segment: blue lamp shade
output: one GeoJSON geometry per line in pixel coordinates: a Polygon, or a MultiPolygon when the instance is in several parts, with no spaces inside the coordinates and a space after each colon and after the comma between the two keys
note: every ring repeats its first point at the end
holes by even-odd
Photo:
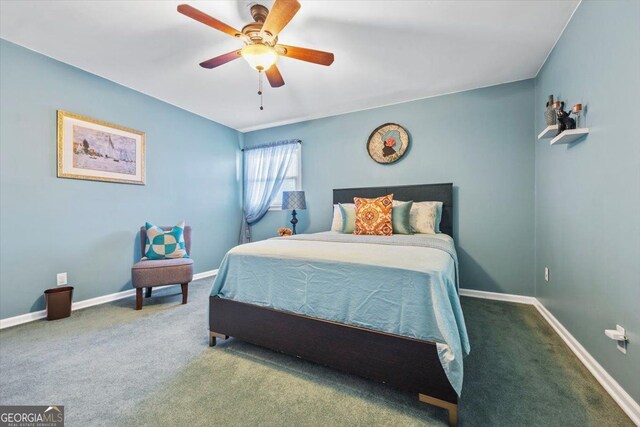
{"type": "Polygon", "coordinates": [[[284,191],[282,199],[282,209],[306,209],[306,204],[305,195],[304,191],[284,191]]]}

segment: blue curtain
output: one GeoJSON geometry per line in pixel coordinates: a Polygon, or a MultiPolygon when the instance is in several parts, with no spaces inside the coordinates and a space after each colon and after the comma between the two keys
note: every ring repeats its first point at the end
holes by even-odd
{"type": "Polygon", "coordinates": [[[246,148],[243,153],[243,220],[239,243],[246,243],[251,241],[251,225],[261,220],[267,212],[274,199],[277,195],[285,178],[286,173],[296,151],[299,140],[295,139],[274,142],[267,144],[246,148]]]}

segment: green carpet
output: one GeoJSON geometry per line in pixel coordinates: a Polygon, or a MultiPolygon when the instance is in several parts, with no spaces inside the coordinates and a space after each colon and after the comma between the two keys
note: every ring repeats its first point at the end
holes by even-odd
{"type": "MultiPolygon", "coordinates": [[[[185,426],[379,426],[446,425],[446,411],[417,402],[416,396],[231,339],[211,349],[207,346],[207,312],[210,279],[191,284],[189,305],[181,306],[179,286],[153,292],[142,311],[133,311],[133,298],[74,312],[71,318],[53,322],[39,321],[0,331],[0,404],[64,405],[68,426],[112,425],[185,426]]],[[[614,426],[633,425],[621,410],[531,306],[467,298],[462,303],[471,342],[471,353],[465,360],[464,388],[460,404],[460,426],[614,426]]]]}

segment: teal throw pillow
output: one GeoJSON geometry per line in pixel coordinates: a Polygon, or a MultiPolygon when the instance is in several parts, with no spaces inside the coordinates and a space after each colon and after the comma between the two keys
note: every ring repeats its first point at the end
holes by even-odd
{"type": "Polygon", "coordinates": [[[441,233],[440,226],[441,218],[442,220],[443,203],[438,203],[436,207],[437,209],[436,216],[435,229],[435,233],[441,233]]]}
{"type": "Polygon", "coordinates": [[[353,234],[355,229],[356,215],[355,205],[348,205],[338,204],[342,218],[342,228],[341,232],[347,234],[353,234]]]}
{"type": "Polygon", "coordinates": [[[151,260],[155,260],[171,258],[189,258],[185,248],[184,233],[185,221],[182,221],[170,230],[166,231],[154,225],[147,222],[145,225],[146,233],[145,259],[151,260]]]}
{"type": "Polygon", "coordinates": [[[414,234],[410,224],[410,211],[414,201],[408,201],[408,202],[392,206],[392,224],[393,234],[414,234]]]}

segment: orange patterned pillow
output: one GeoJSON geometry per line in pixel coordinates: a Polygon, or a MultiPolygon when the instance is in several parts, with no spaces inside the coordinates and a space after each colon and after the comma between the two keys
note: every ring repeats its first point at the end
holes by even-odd
{"type": "Polygon", "coordinates": [[[354,200],[356,211],[356,217],[354,234],[359,235],[379,235],[392,236],[392,216],[393,194],[373,199],[361,198],[356,197],[354,200]]]}

